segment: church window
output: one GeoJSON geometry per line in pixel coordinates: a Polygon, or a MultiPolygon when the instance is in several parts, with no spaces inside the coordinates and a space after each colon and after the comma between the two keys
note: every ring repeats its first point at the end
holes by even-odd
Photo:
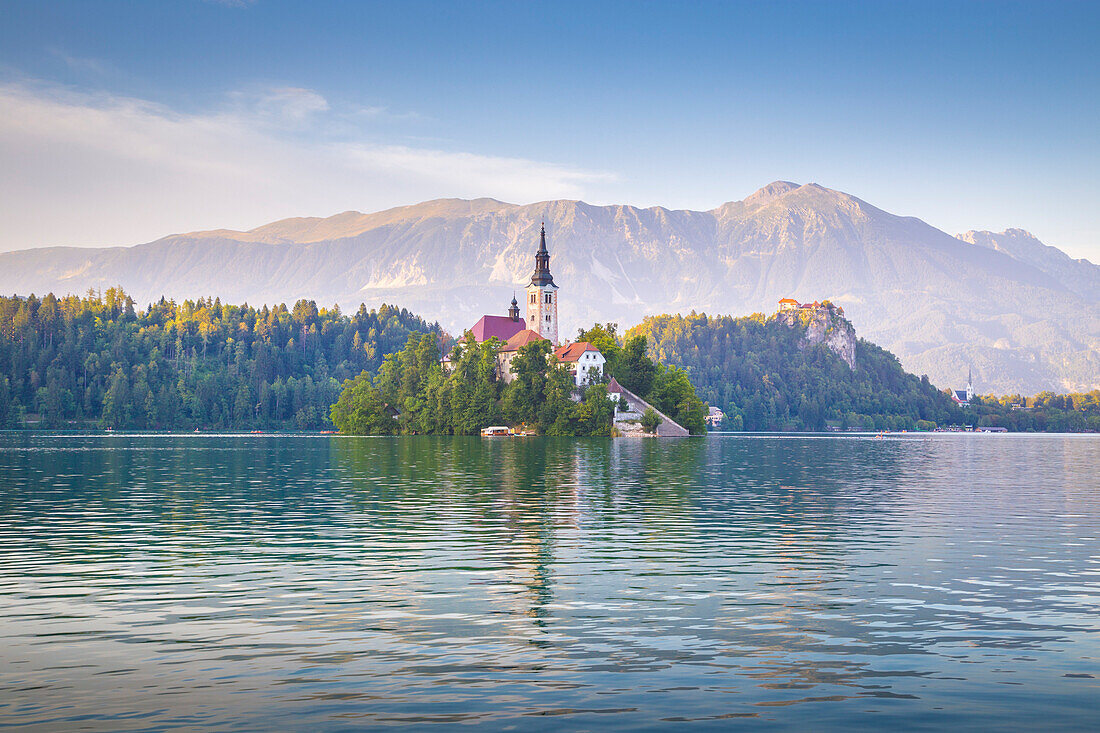
{"type": "Polygon", "coordinates": [[[535,320],[535,316],[533,315],[530,316],[530,321],[533,323],[535,320]]]}
{"type": "Polygon", "coordinates": [[[546,304],[551,304],[552,300],[552,294],[548,293],[547,293],[545,297],[545,300],[546,304]]]}
{"type": "Polygon", "coordinates": [[[551,321],[551,317],[548,313],[545,318],[547,322],[549,322],[551,321]]]}
{"type": "Polygon", "coordinates": [[[537,301],[537,296],[535,293],[531,293],[530,298],[530,303],[535,304],[537,301]]]}

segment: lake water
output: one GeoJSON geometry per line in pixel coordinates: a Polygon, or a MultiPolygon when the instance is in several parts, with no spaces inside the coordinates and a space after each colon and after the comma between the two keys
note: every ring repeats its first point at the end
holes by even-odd
{"type": "Polygon", "coordinates": [[[885,437],[713,436],[679,441],[265,436],[79,436],[0,434],[0,725],[30,730],[350,730],[399,724],[503,730],[722,729],[737,725],[766,729],[1095,730],[1100,726],[1100,436],[946,435],[885,437]]]}

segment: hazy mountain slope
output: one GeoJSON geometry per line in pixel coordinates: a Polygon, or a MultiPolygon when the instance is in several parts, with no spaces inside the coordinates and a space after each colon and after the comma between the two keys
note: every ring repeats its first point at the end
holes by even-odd
{"type": "Polygon", "coordinates": [[[972,364],[979,391],[1041,391],[1100,387],[1100,308],[1094,287],[1096,266],[1018,237],[972,233],[955,238],[915,218],[894,216],[850,195],[816,186],[777,181],[743,200],[702,212],[550,201],[520,207],[489,199],[433,201],[371,214],[349,212],[326,218],[286,219],[245,233],[225,230],[178,235],[131,248],[88,249],[54,248],[0,254],[0,292],[73,292],[120,283],[140,301],[207,293],[232,301],[291,303],[301,296],[349,307],[390,302],[406,306],[458,332],[484,313],[504,313],[513,291],[521,290],[530,275],[540,222],[546,222],[555,280],[562,288],[563,335],[595,320],[631,325],[647,314],[695,310],[716,313],[772,312],[779,297],[841,302],[862,335],[897,353],[908,370],[927,374],[940,386],[960,385],[972,364]]]}
{"type": "Polygon", "coordinates": [[[1044,244],[1030,233],[1021,229],[1009,229],[1000,233],[985,231],[971,231],[958,235],[958,239],[1007,254],[1016,259],[1034,266],[1054,276],[1063,285],[1090,302],[1100,302],[1100,266],[1083,259],[1073,259],[1059,249],[1044,244]]]}

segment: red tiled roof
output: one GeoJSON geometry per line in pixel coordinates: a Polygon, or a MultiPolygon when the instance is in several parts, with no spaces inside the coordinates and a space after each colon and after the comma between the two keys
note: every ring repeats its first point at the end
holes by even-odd
{"type": "Polygon", "coordinates": [[[506,342],[513,336],[524,329],[525,325],[523,320],[514,321],[507,316],[484,315],[471,329],[475,340],[480,343],[495,337],[500,340],[506,342]]]}
{"type": "Polygon", "coordinates": [[[623,392],[623,388],[621,386],[617,381],[615,377],[612,377],[608,385],[607,389],[609,394],[620,394],[623,392]]]}
{"type": "Polygon", "coordinates": [[[598,352],[598,349],[588,342],[577,342],[557,348],[554,353],[559,361],[570,363],[577,362],[584,353],[589,352],[598,352]]]}
{"type": "Polygon", "coordinates": [[[792,303],[798,305],[798,301],[790,298],[786,298],[779,300],[780,305],[781,304],[786,303],[792,303]]]}
{"type": "Polygon", "coordinates": [[[507,340],[506,345],[500,349],[504,352],[518,351],[522,347],[536,341],[547,340],[532,329],[525,329],[517,333],[507,340]]]}

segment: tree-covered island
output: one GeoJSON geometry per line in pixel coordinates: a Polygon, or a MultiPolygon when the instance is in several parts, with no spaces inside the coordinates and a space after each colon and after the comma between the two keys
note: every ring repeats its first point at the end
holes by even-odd
{"type": "Polygon", "coordinates": [[[365,371],[346,384],[331,412],[332,423],[342,432],[350,434],[476,434],[484,427],[505,424],[557,436],[612,436],[617,400],[608,394],[607,381],[612,377],[696,435],[705,432],[705,407],[683,369],[656,364],[647,354],[645,337],[635,337],[620,346],[614,325],[599,325],[578,334],[578,342],[594,343],[607,360],[602,376],[577,388],[572,374],[555,358],[551,342],[541,339],[522,346],[509,362],[510,380],[505,381],[499,356],[503,343],[494,338],[479,343],[469,331],[453,348],[446,363],[441,359],[440,340],[436,334],[412,334],[402,350],[386,357],[374,378],[365,371]]]}

